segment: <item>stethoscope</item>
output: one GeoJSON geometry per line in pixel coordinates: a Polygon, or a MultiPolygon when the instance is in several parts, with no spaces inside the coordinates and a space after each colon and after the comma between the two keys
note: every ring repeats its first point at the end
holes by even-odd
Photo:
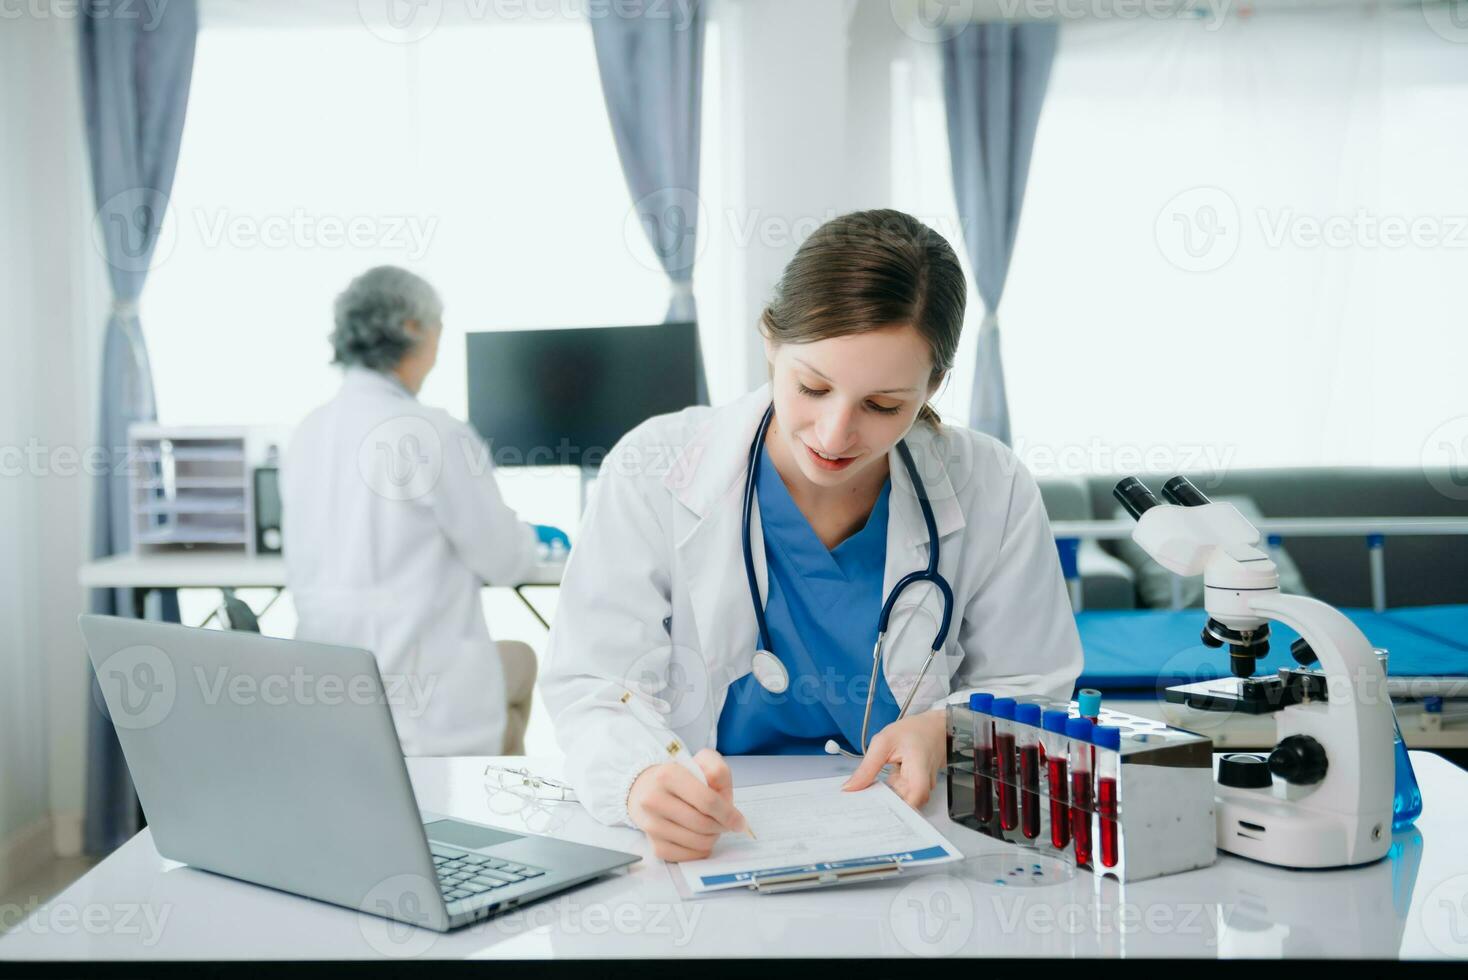
{"type": "MultiPolygon", "coordinates": [[[[870,679],[861,732],[861,755],[843,750],[834,740],[828,740],[825,749],[828,754],[839,754],[852,758],[862,758],[868,749],[868,731],[885,637],[893,607],[904,590],[917,582],[930,582],[939,589],[943,602],[941,622],[931,649],[916,680],[900,708],[897,721],[904,717],[929,667],[946,640],[952,617],[953,597],[950,585],[938,571],[939,543],[935,518],[923,483],[905,441],[899,441],[896,446],[917,494],[927,532],[929,547],[928,565],[925,569],[909,573],[898,581],[883,603],[879,618],[870,679]]],[[[751,540],[751,520],[765,438],[773,416],[773,403],[765,412],[751,445],[746,472],[741,528],[743,557],[750,594],[758,626],[758,648],[752,658],[752,671],[758,683],[769,692],[779,695],[789,688],[789,671],[773,652],[755,570],[751,540]]]]}

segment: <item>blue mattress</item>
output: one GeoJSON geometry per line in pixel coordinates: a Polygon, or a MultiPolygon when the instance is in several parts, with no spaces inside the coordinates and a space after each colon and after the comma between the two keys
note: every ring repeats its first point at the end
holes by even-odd
{"type": "MultiPolygon", "coordinates": [[[[1121,691],[1159,693],[1165,687],[1226,676],[1229,672],[1227,651],[1204,646],[1198,638],[1207,616],[1202,609],[1178,610],[1082,611],[1076,618],[1086,660],[1077,686],[1115,692],[1121,691]]],[[[1380,614],[1368,609],[1342,609],[1375,646],[1389,649],[1388,673],[1392,676],[1468,676],[1468,604],[1390,609],[1380,614]]],[[[1270,653],[1259,662],[1258,672],[1270,672],[1279,666],[1295,666],[1288,647],[1299,634],[1280,623],[1271,623],[1270,653]]]]}

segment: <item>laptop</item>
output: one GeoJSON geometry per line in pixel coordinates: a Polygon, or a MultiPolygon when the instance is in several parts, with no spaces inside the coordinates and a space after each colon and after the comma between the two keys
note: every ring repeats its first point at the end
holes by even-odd
{"type": "Polygon", "coordinates": [[[96,676],[159,854],[200,869],[442,932],[494,915],[593,879],[640,860],[638,856],[468,821],[418,809],[376,661],[366,650],[116,617],[85,615],[78,618],[96,676]]]}

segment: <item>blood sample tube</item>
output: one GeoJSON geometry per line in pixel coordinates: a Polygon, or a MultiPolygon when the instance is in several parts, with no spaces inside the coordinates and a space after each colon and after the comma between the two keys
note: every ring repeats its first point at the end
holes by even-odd
{"type": "Polygon", "coordinates": [[[1077,698],[1078,716],[1089,720],[1094,724],[1098,723],[1102,697],[1100,692],[1094,689],[1083,689],[1078,692],[1077,698]]]}
{"type": "Polygon", "coordinates": [[[1092,861],[1092,820],[1094,805],[1094,793],[1092,780],[1091,757],[1092,746],[1090,742],[1093,726],[1088,718],[1068,719],[1065,732],[1070,740],[1068,760],[1070,770],[1072,829],[1076,865],[1089,866],[1092,861]]]}
{"type": "Polygon", "coordinates": [[[993,778],[995,765],[993,719],[991,712],[994,697],[987,693],[970,694],[969,705],[972,712],[973,735],[975,802],[975,818],[982,828],[994,820],[994,793],[993,778]]]}
{"type": "Polygon", "coordinates": [[[1041,816],[1039,743],[1041,714],[1039,705],[1031,703],[1017,703],[1015,710],[1014,723],[1018,764],[1019,786],[1020,827],[1025,838],[1033,840],[1040,835],[1041,816]]]}
{"type": "Polygon", "coordinates": [[[1043,712],[1041,740],[1046,749],[1046,783],[1049,800],[1051,844],[1055,849],[1064,850],[1070,845],[1072,816],[1068,805],[1069,789],[1067,770],[1067,752],[1068,740],[1065,733],[1068,716],[1065,710],[1052,709],[1043,712]]]}
{"type": "Polygon", "coordinates": [[[1013,720],[1015,701],[1009,698],[996,698],[992,704],[992,713],[994,720],[995,775],[1000,828],[1006,831],[1014,830],[1018,827],[1017,766],[1013,720]]]}
{"type": "Polygon", "coordinates": [[[1120,729],[1113,726],[1094,726],[1093,738],[1096,754],[1096,802],[1100,859],[1102,867],[1114,868],[1119,859],[1119,823],[1120,729]]]}

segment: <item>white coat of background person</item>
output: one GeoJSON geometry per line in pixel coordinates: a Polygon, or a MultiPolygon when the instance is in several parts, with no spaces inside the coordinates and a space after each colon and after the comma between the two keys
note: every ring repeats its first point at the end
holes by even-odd
{"type": "MultiPolygon", "coordinates": [[[[932,504],[940,550],[938,570],[953,588],[953,618],[945,645],[918,685],[909,714],[878,730],[847,788],[860,789],[892,763],[890,785],[914,807],[927,801],[944,758],[944,705],[978,689],[1002,696],[1068,699],[1082,667],[1082,650],[1048,521],[1036,482],[1007,446],[984,434],[941,424],[925,403],[951,368],[963,319],[966,285],[953,249],[932,230],[899,211],[874,211],[836,218],[809,236],[787,268],[761,323],[772,383],[721,408],[694,408],[651,419],[627,435],[605,460],[563,582],[540,684],[567,760],[566,775],[593,817],[644,829],[661,859],[706,857],[720,833],[743,829],[719,738],[757,731],[733,689],[748,693],[758,631],[742,555],[743,492],[753,439],[767,408],[774,407],[766,448],[779,480],[762,486],[749,534],[762,605],[772,593],[766,540],[784,553],[801,539],[832,550],[855,537],[886,498],[885,549],[864,574],[881,582],[871,601],[818,619],[804,637],[840,636],[843,624],[869,615],[871,634],[829,647],[854,666],[796,671],[790,648],[809,645],[800,634],[774,653],[790,668],[789,691],[845,727],[867,695],[877,606],[902,577],[926,566],[931,545],[914,487],[895,445],[905,440],[932,504]],[[785,493],[801,511],[775,535],[760,514],[785,493]],[[674,740],[693,752],[708,785],[668,758],[674,740]]],[[[913,691],[938,629],[943,607],[939,590],[926,581],[903,592],[892,613],[880,674],[898,705],[913,691]]],[[[793,751],[815,751],[827,735],[856,743],[845,729],[815,736],[793,751]]]]}
{"type": "Polygon", "coordinates": [[[469,425],[415,397],[435,361],[442,328],[442,303],[433,288],[418,276],[396,267],[377,267],[353,280],[335,302],[334,361],[346,369],[337,395],[306,417],[292,436],[281,470],[283,547],[289,589],[298,615],[297,639],[361,647],[375,653],[404,753],[417,756],[501,754],[507,734],[507,685],[525,687],[523,673],[534,674],[533,652],[520,643],[494,644],[481,605],[481,586],[523,582],[537,558],[537,529],[519,520],[500,496],[485,443],[469,425]]]}

